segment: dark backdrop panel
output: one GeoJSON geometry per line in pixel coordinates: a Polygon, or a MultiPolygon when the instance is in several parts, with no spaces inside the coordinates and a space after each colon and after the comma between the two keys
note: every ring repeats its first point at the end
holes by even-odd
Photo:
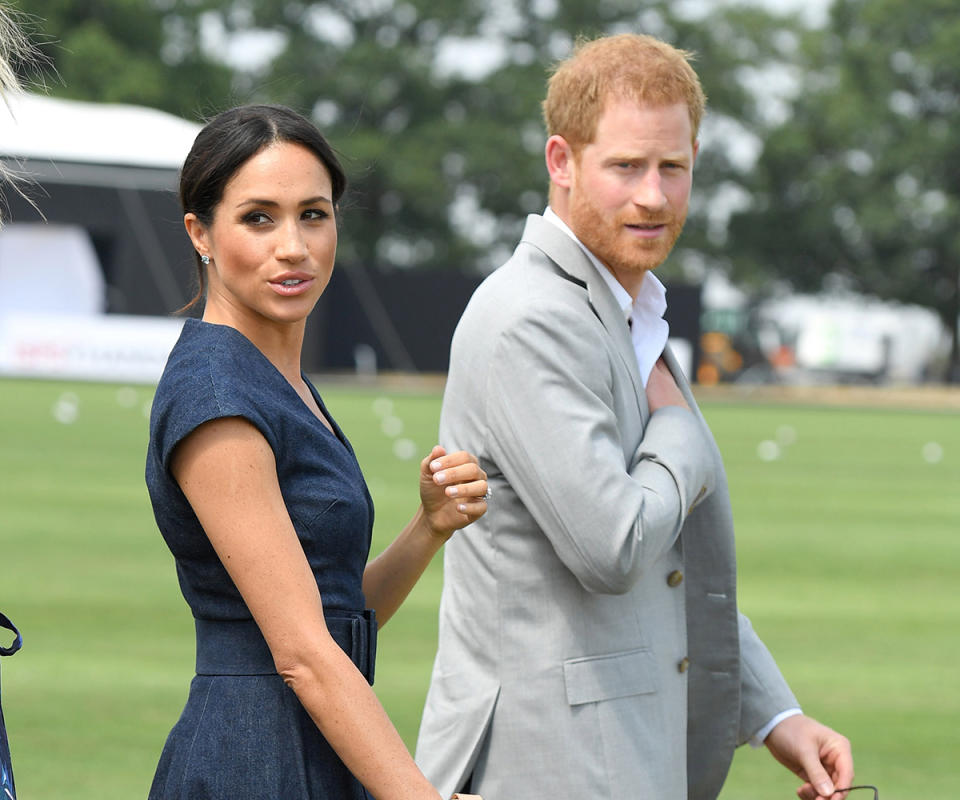
{"type": "MultiPolygon", "coordinates": [[[[321,369],[354,370],[356,347],[365,345],[374,349],[379,369],[445,372],[449,364],[449,345],[458,320],[470,297],[482,278],[456,273],[394,271],[386,274],[367,272],[365,281],[352,280],[347,267],[337,267],[322,299],[309,333],[322,357],[321,369]],[[385,323],[372,308],[379,304],[389,320],[385,323]],[[403,346],[393,347],[389,337],[394,337],[403,346]],[[376,298],[369,298],[370,291],[376,292],[376,298]]],[[[698,286],[672,285],[668,287],[669,306],[666,317],[671,327],[671,336],[687,339],[694,347],[694,364],[698,363],[699,355],[701,292],[698,286]]]]}
{"type": "Polygon", "coordinates": [[[326,369],[354,369],[356,347],[365,345],[374,348],[379,369],[445,372],[449,362],[449,345],[455,327],[466,304],[481,278],[450,272],[415,272],[365,273],[365,279],[358,283],[348,272],[352,267],[337,267],[322,300],[320,311],[323,360],[326,369]]]}
{"type": "Polygon", "coordinates": [[[700,361],[701,350],[700,345],[700,338],[701,328],[700,323],[702,307],[701,294],[701,286],[670,284],[667,288],[668,309],[664,316],[670,326],[670,337],[681,338],[690,342],[693,348],[692,373],[688,378],[690,382],[695,382],[696,366],[700,361]]]}
{"type": "MultiPolygon", "coordinates": [[[[178,201],[173,191],[52,183],[27,189],[49,224],[78,224],[87,230],[99,257],[107,286],[107,308],[110,313],[165,315],[182,306],[192,294],[193,278],[192,248],[184,230],[178,201]]],[[[20,223],[42,221],[36,209],[16,193],[8,190],[5,194],[11,220],[20,223]]]]}

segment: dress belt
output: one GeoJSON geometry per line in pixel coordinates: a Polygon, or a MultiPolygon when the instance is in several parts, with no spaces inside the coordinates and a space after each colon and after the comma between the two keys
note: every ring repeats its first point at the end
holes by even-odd
{"type": "MultiPolygon", "coordinates": [[[[254,620],[215,620],[195,618],[197,643],[196,660],[196,674],[201,675],[230,675],[241,676],[277,674],[272,654],[254,620]]],[[[331,635],[372,686],[374,679],[377,633],[375,613],[372,609],[361,611],[325,610],[325,621],[331,635]]]]}

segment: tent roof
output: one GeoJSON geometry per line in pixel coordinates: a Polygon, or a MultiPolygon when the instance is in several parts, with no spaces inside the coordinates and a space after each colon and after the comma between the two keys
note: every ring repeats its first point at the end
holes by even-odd
{"type": "Polygon", "coordinates": [[[179,169],[201,126],[163,111],[131,105],[92,103],[23,93],[8,97],[11,114],[0,106],[0,155],[25,159],[156,168],[179,169]]]}

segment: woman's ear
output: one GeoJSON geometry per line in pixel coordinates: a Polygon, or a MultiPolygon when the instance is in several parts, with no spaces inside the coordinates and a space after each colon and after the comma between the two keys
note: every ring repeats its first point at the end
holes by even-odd
{"type": "Polygon", "coordinates": [[[184,215],[184,225],[187,233],[191,240],[196,251],[202,255],[206,254],[209,255],[209,245],[207,228],[194,213],[190,212],[184,215]]]}

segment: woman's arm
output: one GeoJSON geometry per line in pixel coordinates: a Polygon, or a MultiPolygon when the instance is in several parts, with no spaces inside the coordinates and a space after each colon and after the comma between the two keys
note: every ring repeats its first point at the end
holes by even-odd
{"type": "Polygon", "coordinates": [[[279,485],[274,454],[261,433],[247,421],[236,417],[215,420],[201,425],[175,449],[171,470],[266,639],[279,672],[345,764],[378,800],[435,800],[440,796],[420,772],[365,679],[326,630],[320,593],[283,501],[279,485]]]}
{"type": "Polygon", "coordinates": [[[430,454],[421,462],[420,473],[421,505],[411,520],[392,543],[365,568],[362,587],[368,606],[375,609],[379,627],[383,626],[401,605],[433,557],[454,532],[480,517],[486,510],[485,494],[487,490],[486,475],[479,467],[474,457],[462,451],[448,455],[441,446],[435,446],[430,454]]]}

